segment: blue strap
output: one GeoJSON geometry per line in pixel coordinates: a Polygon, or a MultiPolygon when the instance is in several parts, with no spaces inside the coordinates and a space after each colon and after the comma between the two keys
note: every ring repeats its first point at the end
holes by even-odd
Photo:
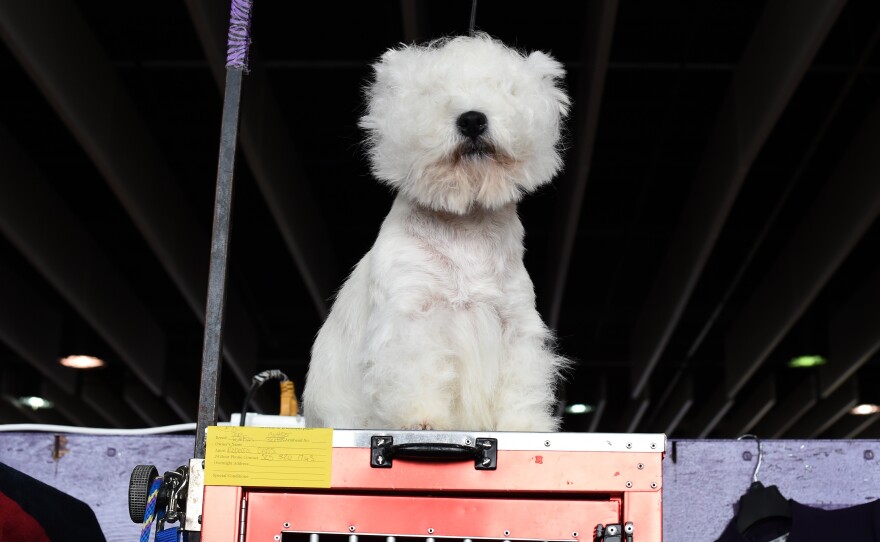
{"type": "Polygon", "coordinates": [[[155,537],[155,542],[178,542],[179,538],[179,530],[178,526],[174,526],[160,531],[157,531],[155,537]]]}
{"type": "Polygon", "coordinates": [[[160,476],[154,480],[150,488],[147,506],[145,510],[144,519],[140,538],[140,542],[149,542],[149,536],[152,524],[155,518],[155,510],[159,487],[160,487],[163,480],[160,476]]]}

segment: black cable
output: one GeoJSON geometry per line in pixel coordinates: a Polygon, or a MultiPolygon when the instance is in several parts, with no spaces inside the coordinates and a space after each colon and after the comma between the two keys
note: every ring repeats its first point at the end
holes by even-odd
{"type": "Polygon", "coordinates": [[[244,400],[240,418],[240,426],[245,426],[245,419],[248,407],[249,404],[258,388],[267,381],[272,379],[276,379],[283,382],[289,380],[287,376],[279,370],[273,369],[271,370],[267,370],[257,374],[252,378],[252,382],[244,400]]]}
{"type": "Polygon", "coordinates": [[[477,5],[477,0],[472,0],[472,6],[470,18],[469,29],[469,36],[473,36],[475,33],[475,24],[477,5]]]}

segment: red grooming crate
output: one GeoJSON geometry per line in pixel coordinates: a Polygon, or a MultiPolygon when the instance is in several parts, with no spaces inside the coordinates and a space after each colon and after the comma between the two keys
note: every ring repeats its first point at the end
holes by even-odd
{"type": "Polygon", "coordinates": [[[666,442],[664,434],[545,433],[334,430],[333,437],[331,484],[330,489],[264,488],[205,486],[201,537],[204,542],[387,542],[390,536],[402,541],[522,540],[594,542],[597,525],[632,525],[632,538],[605,535],[601,540],[660,542],[662,537],[661,464],[666,442]],[[437,455],[453,456],[438,461],[437,455]]]}

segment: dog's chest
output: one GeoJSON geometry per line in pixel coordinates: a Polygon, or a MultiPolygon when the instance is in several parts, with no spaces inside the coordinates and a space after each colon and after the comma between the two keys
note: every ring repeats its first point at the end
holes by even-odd
{"type": "Polygon", "coordinates": [[[418,222],[409,232],[411,239],[418,251],[426,276],[431,277],[431,296],[458,306],[465,306],[475,303],[490,303],[495,306],[502,301],[511,282],[522,266],[521,226],[515,216],[513,224],[506,216],[488,218],[443,220],[436,217],[418,222]]]}

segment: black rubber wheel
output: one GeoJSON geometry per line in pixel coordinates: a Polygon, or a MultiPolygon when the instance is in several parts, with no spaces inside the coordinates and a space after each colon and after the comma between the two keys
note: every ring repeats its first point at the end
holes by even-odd
{"type": "Polygon", "coordinates": [[[151,465],[138,465],[132,472],[129,485],[128,500],[130,517],[133,522],[139,524],[143,522],[149,496],[150,487],[154,479],[158,477],[158,472],[155,466],[151,465]]]}

